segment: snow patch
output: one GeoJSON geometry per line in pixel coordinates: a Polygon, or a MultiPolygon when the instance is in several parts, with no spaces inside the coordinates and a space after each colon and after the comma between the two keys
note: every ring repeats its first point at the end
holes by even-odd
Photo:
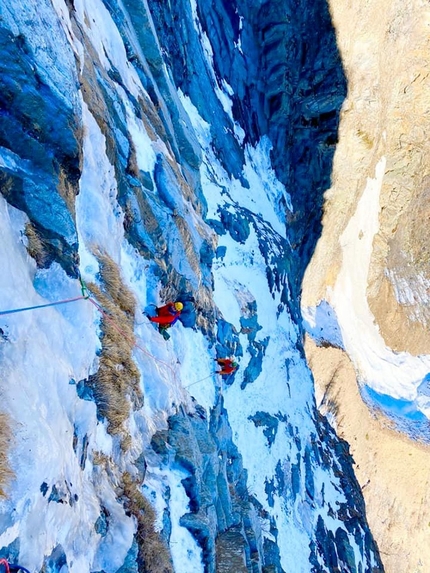
{"type": "Polygon", "coordinates": [[[341,329],[342,338],[345,349],[355,365],[360,380],[378,393],[413,402],[417,396],[417,388],[426,374],[430,371],[430,356],[412,356],[405,352],[394,352],[386,346],[367,303],[366,293],[367,285],[367,272],[362,270],[369,268],[372,251],[373,239],[378,230],[379,196],[385,170],[386,160],[383,156],[376,166],[374,179],[369,178],[355,212],[340,239],[343,253],[343,263],[335,284],[327,300],[335,310],[341,329]],[[361,261],[359,266],[355,261],[361,261]]]}
{"type": "Polygon", "coordinates": [[[326,343],[337,348],[344,349],[341,331],[337,318],[335,310],[330,305],[327,301],[323,300],[315,307],[302,308],[303,324],[306,331],[318,344],[322,344],[326,343]]]}

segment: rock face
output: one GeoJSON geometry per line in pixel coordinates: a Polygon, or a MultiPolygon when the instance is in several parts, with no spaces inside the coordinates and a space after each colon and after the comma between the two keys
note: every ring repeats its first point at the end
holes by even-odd
{"type": "MultiPolygon", "coordinates": [[[[202,29],[210,41],[215,75],[219,83],[227,82],[232,91],[231,116],[244,130],[244,143],[255,143],[264,135],[268,135],[273,145],[272,161],[280,180],[285,183],[292,197],[296,216],[305,220],[290,221],[290,232],[305,253],[312,250],[320,230],[316,227],[321,209],[323,192],[329,187],[332,160],[337,136],[338,116],[346,91],[346,83],[326,2],[303,3],[300,7],[295,3],[277,3],[261,1],[252,4],[238,1],[228,4],[216,2],[209,6],[206,2],[196,3],[202,29]],[[313,26],[314,17],[319,19],[319,26],[313,26]]],[[[204,119],[211,124],[212,136],[217,145],[220,158],[230,173],[240,177],[243,153],[233,135],[233,126],[220,101],[211,88],[211,73],[207,73],[207,64],[196,42],[190,10],[179,4],[171,8],[154,2],[151,6],[160,41],[165,49],[177,85],[190,96],[204,119]],[[220,129],[221,122],[212,120],[220,114],[231,128],[226,132],[220,129]]]]}
{"type": "Polygon", "coordinates": [[[395,350],[420,354],[428,352],[426,249],[426,235],[419,230],[426,219],[427,177],[426,160],[427,150],[424,135],[426,127],[427,71],[428,65],[423,58],[428,46],[425,10],[420,3],[409,2],[407,6],[393,5],[375,25],[370,24],[381,6],[373,1],[366,10],[359,8],[354,19],[337,2],[332,2],[334,22],[338,31],[339,46],[348,78],[348,95],[343,108],[340,129],[341,143],[338,147],[331,190],[327,193],[324,226],[328,225],[309,270],[308,276],[313,278],[305,285],[304,305],[309,297],[323,299],[326,285],[333,286],[341,260],[341,247],[338,240],[355,209],[368,177],[374,177],[376,164],[382,156],[387,156],[379,202],[378,230],[374,239],[368,279],[368,302],[386,343],[395,350]],[[364,40],[367,50],[360,49],[364,40]]]}
{"type": "Polygon", "coordinates": [[[25,6],[3,6],[0,43],[4,63],[0,80],[0,213],[5,224],[3,245],[16,257],[1,280],[11,306],[18,305],[18,294],[34,299],[73,296],[82,277],[92,298],[84,309],[22,323],[6,322],[1,356],[10,380],[4,401],[19,432],[11,456],[17,469],[23,454],[29,468],[1,507],[2,554],[11,560],[27,558],[32,570],[165,573],[172,571],[279,573],[290,571],[378,573],[385,570],[367,522],[364,502],[347,443],[339,438],[315,406],[312,378],[305,361],[300,308],[301,280],[322,230],[323,195],[329,186],[338,135],[339,114],[348,90],[328,7],[324,1],[298,2],[215,2],[107,0],[95,3],[54,1],[25,6]],[[140,313],[158,302],[183,301],[184,310],[168,344],[140,313]],[[239,370],[221,383],[214,375],[214,358],[233,354],[242,362],[239,370]],[[50,530],[38,545],[32,537],[34,527],[50,530]],[[31,368],[32,359],[46,375],[43,381],[31,368]],[[47,475],[38,475],[43,451],[47,475]],[[42,477],[35,491],[31,475],[42,477]],[[38,329],[39,336],[29,335],[26,329],[38,329]],[[40,48],[34,38],[47,39],[40,48]],[[57,533],[58,522],[69,524],[57,533]],[[67,451],[65,463],[56,462],[67,451]]]}
{"type": "Polygon", "coordinates": [[[429,560],[427,544],[429,475],[427,447],[400,434],[380,411],[371,411],[361,398],[353,366],[344,352],[334,348],[319,348],[309,339],[306,344],[306,350],[317,386],[317,398],[323,410],[335,416],[337,433],[351,444],[351,452],[355,461],[354,469],[366,502],[366,513],[381,551],[386,571],[425,571],[429,560]],[[411,536],[414,540],[414,548],[410,547],[411,536]]]}
{"type": "MultiPolygon", "coordinates": [[[[343,435],[351,443],[353,456],[358,466],[366,469],[357,473],[364,492],[372,526],[383,554],[387,571],[421,571],[428,567],[429,553],[425,539],[429,514],[416,521],[416,502],[421,508],[421,485],[426,483],[417,454],[427,461],[428,452],[425,446],[406,443],[385,429],[386,424],[405,429],[409,435],[428,441],[427,433],[420,430],[421,419],[426,426],[428,411],[424,390],[429,349],[428,308],[428,245],[426,224],[428,209],[428,142],[424,134],[428,128],[429,64],[425,57],[429,47],[427,9],[421,2],[393,3],[388,9],[379,2],[346,7],[335,1],[329,2],[348,85],[348,94],[343,105],[331,185],[325,197],[322,235],[305,276],[302,304],[305,309],[318,308],[328,303],[337,319],[344,346],[356,370],[348,373],[352,380],[358,379],[362,393],[378,412],[376,428],[372,420],[364,433],[356,433],[364,418],[341,402],[346,396],[337,387],[338,372],[345,372],[345,357],[329,348],[309,346],[308,356],[317,372],[319,364],[328,365],[335,379],[327,394],[326,406],[331,399],[343,435]],[[397,467],[409,467],[411,458],[416,460],[410,478],[419,474],[416,488],[407,480],[393,478],[394,468],[390,461],[391,456],[397,467]],[[413,422],[398,414],[403,399],[415,415],[413,422]],[[396,522],[402,531],[387,535],[387,522],[396,522]],[[390,394],[395,398],[390,404],[397,404],[395,412],[387,408],[390,394]],[[393,378],[384,365],[397,364],[393,378]],[[361,336],[357,338],[353,323],[361,324],[361,336]],[[387,380],[386,385],[377,373],[379,367],[387,380]],[[384,421],[381,410],[392,419],[391,423],[384,421]],[[407,502],[412,490],[417,492],[417,497],[407,502]],[[412,549],[407,540],[416,539],[412,549]],[[403,357],[398,365],[395,356],[403,357]]],[[[328,325],[325,319],[313,326],[312,334],[328,325]]],[[[331,346],[333,339],[329,333],[318,341],[331,346]]]]}
{"type": "Polygon", "coordinates": [[[46,49],[46,53],[52,50],[62,61],[52,78],[42,77],[34,46],[24,32],[20,34],[11,27],[13,13],[6,9],[0,34],[1,66],[0,72],[1,92],[0,108],[2,112],[0,143],[3,149],[1,168],[1,192],[10,204],[27,213],[34,232],[45,245],[39,257],[39,263],[47,267],[53,260],[59,260],[69,274],[76,277],[77,249],[77,235],[74,218],[74,200],[78,190],[82,152],[82,127],[80,123],[81,112],[77,95],[78,80],[76,71],[64,81],[65,68],[73,56],[63,31],[53,15],[45,23],[38,22],[42,34],[49,36],[51,24],[55,40],[46,49]],[[61,78],[65,89],[60,93],[54,82],[61,78]]]}

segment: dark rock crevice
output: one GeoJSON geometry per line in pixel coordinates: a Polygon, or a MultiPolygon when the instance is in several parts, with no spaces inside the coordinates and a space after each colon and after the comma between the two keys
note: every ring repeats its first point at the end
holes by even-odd
{"type": "MultiPolygon", "coordinates": [[[[293,299],[299,298],[302,277],[321,232],[321,219],[324,192],[330,187],[332,165],[337,137],[340,110],[347,93],[347,85],[326,0],[269,2],[263,0],[253,3],[237,0],[227,6],[221,1],[209,4],[203,0],[197,3],[200,20],[213,48],[216,75],[227,82],[233,89],[233,116],[246,132],[245,141],[254,144],[264,135],[268,135],[273,145],[271,155],[272,163],[279,179],[292,197],[293,213],[289,213],[287,235],[294,248],[293,299]],[[242,18],[242,29],[238,32],[237,18],[242,18]]],[[[200,110],[194,91],[190,89],[190,96],[200,110]]]]}

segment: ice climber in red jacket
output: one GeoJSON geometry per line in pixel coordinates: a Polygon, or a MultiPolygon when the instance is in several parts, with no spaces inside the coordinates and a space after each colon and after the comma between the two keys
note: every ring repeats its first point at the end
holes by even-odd
{"type": "Polygon", "coordinates": [[[157,308],[156,311],[158,316],[152,317],[148,317],[150,321],[159,324],[160,326],[167,327],[172,326],[178,319],[183,309],[183,303],[179,302],[170,302],[165,305],[157,308]]]}
{"type": "Polygon", "coordinates": [[[238,363],[234,360],[229,358],[217,358],[219,359],[215,359],[217,363],[217,364],[221,366],[221,370],[216,371],[217,374],[224,375],[229,375],[233,373],[238,367],[238,363]]]}

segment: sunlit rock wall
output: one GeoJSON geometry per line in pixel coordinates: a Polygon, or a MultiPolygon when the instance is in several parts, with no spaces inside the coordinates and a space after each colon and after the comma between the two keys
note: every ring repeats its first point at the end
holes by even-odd
{"type": "MultiPolygon", "coordinates": [[[[349,318],[342,317],[341,331],[348,332],[353,324],[360,324],[365,308],[384,346],[395,355],[404,352],[418,357],[429,353],[429,328],[428,202],[429,144],[427,134],[429,127],[428,101],[429,97],[429,13],[427,4],[418,1],[386,3],[376,1],[346,5],[332,0],[330,8],[348,84],[348,95],[343,105],[331,186],[325,195],[322,235],[305,276],[302,304],[305,309],[328,300],[335,316],[339,303],[349,307],[349,318]],[[367,211],[354,235],[345,232],[371,182],[379,181],[368,194],[367,211]],[[337,290],[340,276],[346,277],[349,272],[351,289],[337,290]],[[362,246],[370,229],[370,220],[372,227],[369,246],[364,257],[362,246]],[[359,297],[353,285],[362,280],[365,289],[359,297]]],[[[350,391],[340,391],[340,376],[344,376],[343,358],[320,346],[309,345],[308,353],[321,386],[325,407],[330,401],[342,433],[351,444],[372,525],[382,550],[387,571],[425,571],[429,566],[429,552],[425,541],[429,518],[426,508],[428,449],[384,431],[391,423],[377,415],[380,434],[367,428],[359,414],[341,400],[354,400],[350,391]],[[385,467],[379,473],[378,462],[385,467]],[[363,434],[355,430],[364,426],[363,434]],[[408,478],[403,480],[405,470],[408,478]]],[[[355,382],[355,375],[366,384],[360,368],[361,358],[372,355],[374,347],[357,342],[352,359],[357,371],[347,370],[355,382]]],[[[420,423],[418,419],[408,425],[409,434],[425,438],[428,434],[419,432],[420,423]]],[[[333,344],[333,334],[322,331],[315,338],[319,344],[333,344]]],[[[426,404],[425,389],[425,382],[419,386],[416,403],[426,404]]],[[[384,371],[383,361],[374,356],[375,370],[384,371]]],[[[417,387],[425,374],[416,369],[417,387]]],[[[388,375],[386,394],[390,393],[390,379],[388,375]]],[[[362,322],[364,338],[368,327],[362,322]]]]}
{"type": "MultiPolygon", "coordinates": [[[[202,553],[202,570],[209,572],[226,569],[226,552],[242,556],[242,570],[282,573],[280,545],[287,557],[289,540],[279,536],[279,523],[288,521],[287,508],[300,522],[300,558],[315,571],[366,568],[366,573],[382,570],[379,554],[366,521],[365,508],[348,447],[314,408],[311,378],[304,362],[299,319],[299,295],[302,276],[321,231],[322,196],[330,184],[340,110],[346,94],[346,81],[328,9],[324,1],[294,3],[276,2],[199,3],[119,2],[57,2],[2,7],[0,100],[2,125],[0,132],[0,181],[3,198],[28,216],[26,248],[40,270],[58,262],[71,279],[79,276],[78,249],[109,246],[117,253],[121,250],[112,237],[99,235],[98,215],[117,200],[117,209],[110,220],[122,222],[125,239],[146,262],[148,297],[163,300],[180,295],[185,305],[182,324],[205,334],[209,345],[221,354],[233,353],[248,360],[239,390],[248,393],[263,372],[271,336],[256,337],[260,329],[257,300],[245,301],[239,331],[221,316],[213,300],[213,260],[224,256],[216,250],[219,237],[227,234],[241,247],[254,233],[265,274],[264,294],[271,303],[279,299],[275,314],[292,355],[282,363],[282,377],[270,381],[283,390],[282,405],[287,403],[295,422],[284,412],[269,413],[256,405],[246,422],[264,442],[265,455],[275,443],[286,443],[273,474],[258,485],[266,497],[259,499],[247,487],[248,471],[237,448],[222,395],[209,413],[196,404],[170,404],[147,424],[155,431],[142,437],[149,466],[173,473],[178,468],[188,475],[181,482],[187,497],[188,510],[179,521],[194,537],[202,553]],[[287,188],[274,209],[286,218],[286,237],[260,216],[238,202],[218,208],[219,220],[209,220],[200,175],[203,150],[182,103],[186,95],[210,127],[214,157],[223,166],[228,177],[238,179],[244,191],[252,186],[244,174],[245,144],[255,145],[267,135],[272,145],[271,160],[277,176],[287,188]],[[93,225],[83,226],[78,246],[76,207],[80,192],[89,197],[87,218],[93,225]],[[285,511],[276,516],[278,500],[285,511]],[[161,430],[163,415],[171,414],[161,430]]],[[[60,544],[42,558],[47,568],[60,571],[68,557],[60,544]]],[[[118,449],[118,468],[132,462],[139,479],[145,480],[146,464],[118,449]]],[[[126,569],[134,572],[139,566],[135,542],[127,552],[126,569]]],[[[168,540],[173,517],[167,509],[163,515],[162,535],[168,540]]],[[[101,513],[92,533],[103,537],[108,526],[101,513]]],[[[53,503],[62,503],[69,496],[51,490],[53,503]]],[[[78,391],[89,387],[90,378],[77,382],[78,391]]],[[[7,557],[15,557],[16,545],[7,546],[7,557]]],[[[107,477],[115,488],[115,469],[107,477]]],[[[135,399],[133,414],[143,405],[135,399]]]]}

